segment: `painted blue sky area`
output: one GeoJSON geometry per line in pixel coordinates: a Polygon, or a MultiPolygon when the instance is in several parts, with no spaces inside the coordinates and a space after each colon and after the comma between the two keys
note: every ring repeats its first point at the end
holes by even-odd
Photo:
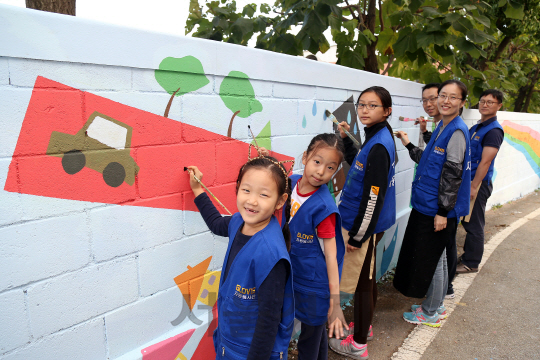
{"type": "Polygon", "coordinates": [[[504,140],[515,149],[521,152],[526,158],[529,164],[535,173],[539,176],[540,176],[540,169],[539,165],[535,162],[525,148],[520,144],[516,143],[509,139],[505,136],[504,140]]]}

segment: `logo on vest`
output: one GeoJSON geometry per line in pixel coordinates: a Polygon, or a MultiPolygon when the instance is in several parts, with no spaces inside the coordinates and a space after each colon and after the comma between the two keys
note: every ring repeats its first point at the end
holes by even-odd
{"type": "Polygon", "coordinates": [[[357,160],[355,163],[355,168],[356,168],[361,171],[363,171],[364,165],[357,160]]]}
{"type": "Polygon", "coordinates": [[[365,228],[367,229],[367,225],[368,226],[373,214],[378,196],[379,191],[379,187],[373,186],[371,186],[370,196],[370,200],[368,202],[363,220],[360,228],[363,229],[365,224],[365,228]]]}
{"type": "Polygon", "coordinates": [[[474,140],[478,141],[480,138],[479,136],[475,136],[474,140]]]}
{"type": "Polygon", "coordinates": [[[243,288],[240,284],[236,285],[236,290],[234,296],[235,296],[241,299],[251,300],[256,299],[256,288],[243,288]]]}
{"type": "Polygon", "coordinates": [[[296,241],[300,243],[313,243],[314,239],[314,236],[312,235],[303,234],[299,232],[298,231],[296,241]]]}
{"type": "Polygon", "coordinates": [[[436,153],[440,155],[444,155],[445,153],[445,149],[435,146],[434,151],[436,153]]]}

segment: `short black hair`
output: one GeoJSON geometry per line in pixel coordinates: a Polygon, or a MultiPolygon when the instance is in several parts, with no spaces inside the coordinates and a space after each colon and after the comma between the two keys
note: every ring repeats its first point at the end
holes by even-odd
{"type": "Polygon", "coordinates": [[[500,103],[504,102],[503,101],[504,95],[500,90],[494,89],[486,89],[488,90],[484,90],[479,97],[480,100],[483,96],[491,95],[500,103]]]}
{"type": "Polygon", "coordinates": [[[468,94],[468,90],[465,84],[462,82],[458,80],[454,79],[444,81],[441,85],[440,83],[438,90],[440,92],[446,85],[455,84],[460,90],[462,94],[462,96],[461,100],[464,101],[466,100],[468,94]]]}
{"type": "Polygon", "coordinates": [[[437,88],[438,91],[440,84],[441,83],[431,83],[424,85],[422,88],[422,92],[428,89],[433,88],[437,88]]]}

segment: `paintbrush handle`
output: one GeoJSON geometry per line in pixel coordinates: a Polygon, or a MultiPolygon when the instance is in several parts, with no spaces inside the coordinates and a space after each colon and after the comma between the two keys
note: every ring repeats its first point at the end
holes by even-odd
{"type": "MultiPolygon", "coordinates": [[[[360,144],[354,137],[350,132],[342,128],[342,129],[349,138],[353,141],[355,145],[359,146],[360,144]]],[[[340,125],[336,118],[334,117],[333,116],[332,120],[336,125],[340,125]]]]}
{"type": "Polygon", "coordinates": [[[218,198],[204,185],[200,179],[198,179],[193,173],[193,176],[195,179],[218,203],[230,214],[228,215],[232,215],[232,214],[218,198]]]}
{"type": "MultiPolygon", "coordinates": [[[[405,122],[414,121],[418,121],[418,119],[408,118],[403,117],[399,117],[399,120],[402,121],[407,121],[405,122]]],[[[433,120],[427,119],[424,120],[427,122],[433,122],[433,120]]]]}

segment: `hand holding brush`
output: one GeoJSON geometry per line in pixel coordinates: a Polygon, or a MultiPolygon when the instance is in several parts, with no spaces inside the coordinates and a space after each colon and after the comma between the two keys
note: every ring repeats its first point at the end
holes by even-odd
{"type": "Polygon", "coordinates": [[[226,210],[229,215],[233,215],[218,198],[202,183],[202,179],[203,173],[195,166],[187,166],[189,167],[184,167],[184,171],[188,171],[190,178],[190,185],[195,196],[196,197],[204,192],[203,187],[208,193],[208,194],[216,200],[216,202],[226,210]]]}

